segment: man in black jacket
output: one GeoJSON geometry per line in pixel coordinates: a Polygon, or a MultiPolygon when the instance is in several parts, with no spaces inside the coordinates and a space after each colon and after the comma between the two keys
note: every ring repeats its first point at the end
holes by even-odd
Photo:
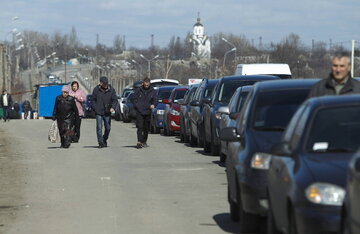
{"type": "Polygon", "coordinates": [[[100,84],[94,88],[92,95],[92,99],[91,106],[95,113],[96,117],[96,125],[97,137],[99,148],[107,147],[107,142],[111,128],[111,114],[115,112],[116,107],[118,104],[116,93],[114,89],[108,82],[108,78],[104,76],[100,78],[100,84]],[[103,135],[102,131],[102,126],[103,122],[104,123],[105,130],[103,135]]]}
{"type": "Polygon", "coordinates": [[[71,137],[74,132],[75,121],[77,121],[79,117],[78,110],[75,103],[75,99],[69,95],[70,87],[68,86],[62,86],[62,94],[56,97],[52,118],[54,121],[57,120],[57,122],[61,139],[61,148],[68,148],[71,144],[71,137]]]}
{"type": "Polygon", "coordinates": [[[331,72],[328,78],[322,80],[315,84],[309,94],[309,98],[314,97],[328,95],[339,95],[360,94],[360,82],[352,78],[350,72],[351,68],[350,59],[347,55],[340,54],[342,55],[337,55],[333,56],[332,61],[331,72]]]}
{"type": "Polygon", "coordinates": [[[152,110],[155,106],[156,102],[156,93],[154,89],[150,85],[150,79],[147,77],[145,77],[141,86],[134,91],[133,101],[134,107],[136,111],[136,116],[137,138],[138,142],[136,147],[139,148],[148,147],[147,143],[148,133],[150,123],[150,119],[152,110]]]}

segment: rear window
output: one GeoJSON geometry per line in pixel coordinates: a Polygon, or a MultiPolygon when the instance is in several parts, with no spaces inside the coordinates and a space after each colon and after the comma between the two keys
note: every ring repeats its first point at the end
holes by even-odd
{"type": "Polygon", "coordinates": [[[175,100],[183,99],[185,94],[187,91],[188,90],[177,90],[175,93],[174,101],[175,100]]]}
{"type": "Polygon", "coordinates": [[[257,81],[234,81],[232,82],[228,82],[221,84],[221,87],[220,87],[218,96],[217,101],[220,102],[227,104],[228,104],[230,100],[237,88],[241,86],[252,85],[257,81]]]}
{"type": "Polygon", "coordinates": [[[172,90],[159,90],[157,98],[160,100],[166,99],[170,99],[169,98],[171,94],[172,90]]]}
{"type": "Polygon", "coordinates": [[[304,90],[285,90],[266,92],[260,93],[257,98],[254,109],[252,119],[252,125],[254,129],[262,131],[283,131],[286,127],[293,115],[297,109],[307,97],[309,90],[302,89],[304,90]]]}
{"type": "Polygon", "coordinates": [[[307,150],[315,152],[354,152],[360,147],[360,106],[348,106],[346,107],[340,107],[323,109],[318,112],[317,113],[311,127],[310,134],[307,143],[307,150]]]}

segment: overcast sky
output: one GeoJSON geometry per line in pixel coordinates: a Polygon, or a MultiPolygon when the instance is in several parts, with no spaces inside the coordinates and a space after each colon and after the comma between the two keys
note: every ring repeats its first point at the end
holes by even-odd
{"type": "Polygon", "coordinates": [[[191,31],[199,12],[206,33],[210,36],[218,32],[231,33],[238,35],[245,35],[249,40],[253,39],[257,45],[260,36],[264,44],[271,42],[278,42],[290,33],[297,33],[305,44],[310,45],[312,40],[330,42],[346,42],[350,45],[351,39],[360,40],[360,0],[222,0],[104,0],[0,0],[0,41],[12,38],[6,34],[15,27],[20,31],[29,30],[51,34],[58,32],[65,34],[69,34],[73,25],[76,29],[79,40],[86,45],[95,45],[98,32],[100,43],[112,46],[115,35],[126,35],[126,47],[134,46],[146,49],[150,44],[150,35],[154,33],[154,44],[162,47],[167,45],[172,36],[179,36],[183,38],[191,31]],[[15,21],[11,20],[15,15],[20,18],[15,21]]]}

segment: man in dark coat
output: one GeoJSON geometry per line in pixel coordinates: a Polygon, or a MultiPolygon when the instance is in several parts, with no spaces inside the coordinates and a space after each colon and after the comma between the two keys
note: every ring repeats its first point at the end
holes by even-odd
{"type": "Polygon", "coordinates": [[[360,94],[360,82],[352,78],[350,72],[351,68],[350,59],[347,55],[337,55],[332,57],[332,61],[331,72],[328,78],[322,80],[315,84],[309,94],[309,98],[314,97],[328,95],[339,95],[360,94]]]}
{"type": "Polygon", "coordinates": [[[9,121],[9,113],[12,107],[12,98],[10,94],[8,94],[6,89],[4,89],[2,95],[0,97],[0,105],[3,109],[3,116],[4,122],[9,121]]]}
{"type": "Polygon", "coordinates": [[[111,128],[111,114],[115,112],[116,107],[118,104],[118,100],[114,89],[108,82],[108,78],[104,76],[100,78],[100,84],[94,88],[92,95],[92,99],[91,106],[95,113],[96,117],[96,127],[97,137],[99,148],[107,147],[107,142],[111,128]],[[103,135],[102,131],[102,126],[103,122],[104,123],[105,130],[103,135]]]}
{"type": "Polygon", "coordinates": [[[150,85],[150,80],[147,76],[143,81],[142,86],[134,90],[133,101],[134,107],[136,111],[136,116],[137,138],[138,142],[137,143],[137,148],[148,147],[147,143],[148,133],[150,123],[150,119],[152,110],[155,106],[156,102],[156,93],[154,89],[150,85]]]}
{"type": "Polygon", "coordinates": [[[31,118],[32,108],[30,102],[27,100],[25,100],[22,105],[22,111],[24,114],[24,119],[29,119],[31,118]]]}
{"type": "Polygon", "coordinates": [[[53,112],[52,119],[57,121],[58,126],[61,139],[61,148],[68,148],[71,144],[71,137],[74,132],[75,121],[79,118],[78,109],[77,109],[75,101],[73,97],[69,96],[70,88],[69,86],[62,86],[62,94],[56,97],[55,104],[53,112]]]}

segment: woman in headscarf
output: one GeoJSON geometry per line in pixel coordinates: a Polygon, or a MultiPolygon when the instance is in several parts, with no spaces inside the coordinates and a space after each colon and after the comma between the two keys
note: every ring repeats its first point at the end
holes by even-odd
{"type": "Polygon", "coordinates": [[[81,118],[85,115],[84,114],[83,105],[86,100],[86,95],[84,91],[80,89],[79,88],[79,84],[77,81],[73,81],[71,84],[71,89],[69,93],[70,96],[74,97],[77,108],[78,109],[79,117],[77,121],[75,123],[74,135],[72,137],[72,142],[76,143],[79,141],[80,137],[81,118]]]}
{"type": "Polygon", "coordinates": [[[62,94],[56,97],[54,109],[52,117],[53,120],[57,120],[57,122],[61,139],[61,148],[68,148],[71,144],[71,137],[74,133],[75,122],[78,120],[79,116],[78,110],[76,106],[75,100],[73,97],[69,96],[70,88],[69,86],[62,86],[62,94]]]}

